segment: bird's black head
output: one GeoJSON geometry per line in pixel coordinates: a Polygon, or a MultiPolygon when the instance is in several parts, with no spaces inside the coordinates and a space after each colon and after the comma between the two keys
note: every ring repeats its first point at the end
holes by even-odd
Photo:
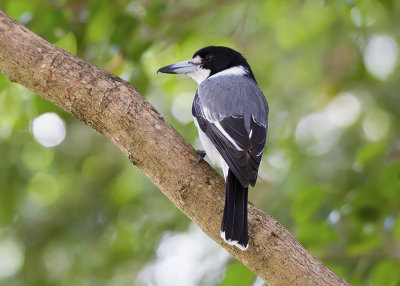
{"type": "Polygon", "coordinates": [[[226,71],[226,74],[240,75],[249,77],[255,81],[255,79],[251,69],[245,58],[238,52],[230,48],[221,46],[209,46],[199,50],[193,55],[192,59],[167,66],[159,69],[159,72],[168,73],[181,73],[186,74],[192,78],[198,83],[200,83],[206,79],[218,73],[226,71]]]}
{"type": "Polygon", "coordinates": [[[245,58],[238,52],[230,48],[221,46],[209,46],[199,50],[193,55],[193,59],[199,58],[201,61],[201,66],[203,69],[207,69],[211,71],[210,76],[222,71],[226,70],[230,68],[243,66],[246,69],[252,74],[251,69],[245,58]]]}

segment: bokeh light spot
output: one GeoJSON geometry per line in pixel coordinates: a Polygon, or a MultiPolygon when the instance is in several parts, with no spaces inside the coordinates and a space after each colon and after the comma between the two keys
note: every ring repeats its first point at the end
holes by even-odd
{"type": "Polygon", "coordinates": [[[46,268],[48,274],[50,279],[55,280],[60,279],[65,272],[67,272],[71,265],[71,260],[70,253],[61,247],[51,246],[45,250],[43,257],[43,261],[46,268]]]}
{"type": "Polygon", "coordinates": [[[379,109],[376,109],[369,111],[362,123],[364,133],[367,139],[374,142],[379,141],[385,138],[389,131],[390,127],[390,119],[387,113],[379,109]]]}
{"type": "Polygon", "coordinates": [[[53,113],[45,113],[35,118],[32,123],[32,130],[34,139],[42,145],[46,147],[53,147],[58,145],[64,140],[66,133],[65,123],[57,114],[53,113]]]}
{"type": "Polygon", "coordinates": [[[394,70],[396,66],[397,62],[398,54],[398,46],[396,41],[392,37],[384,35],[375,35],[370,38],[365,49],[364,54],[364,60],[367,70],[373,75],[377,78],[381,80],[385,80],[394,70]]]}
{"type": "Polygon", "coordinates": [[[313,155],[320,155],[324,154],[329,151],[336,142],[339,136],[336,131],[338,131],[331,122],[328,117],[325,113],[313,113],[301,118],[297,125],[295,135],[296,141],[308,154],[313,155]]]}
{"type": "Polygon", "coordinates": [[[193,100],[193,95],[188,93],[182,93],[175,97],[172,104],[172,113],[175,118],[179,121],[183,123],[187,123],[191,122],[193,117],[192,118],[191,108],[193,100]]]}
{"type": "Polygon", "coordinates": [[[335,210],[334,210],[330,212],[328,218],[328,222],[333,225],[336,225],[340,219],[340,215],[341,216],[339,211],[335,210]]]}
{"type": "Polygon", "coordinates": [[[357,97],[350,93],[346,92],[340,94],[331,101],[326,108],[325,111],[329,119],[333,125],[340,127],[347,127],[353,124],[357,119],[360,114],[361,110],[361,106],[360,102],[357,97]]]}
{"type": "Polygon", "coordinates": [[[362,26],[362,17],[360,12],[358,8],[357,7],[353,7],[350,11],[350,13],[351,19],[354,25],[358,27],[362,26]]]}
{"type": "Polygon", "coordinates": [[[22,245],[17,241],[13,238],[9,236],[2,236],[0,232],[0,280],[11,276],[17,273],[21,267],[24,261],[24,251],[22,245]]]}
{"type": "Polygon", "coordinates": [[[165,235],[162,240],[157,250],[157,259],[153,262],[149,263],[140,273],[137,281],[144,285],[159,286],[175,286],[198,285],[216,285],[216,282],[221,279],[221,274],[230,256],[226,251],[221,248],[209,238],[196,226],[193,224],[187,233],[165,235]]]}

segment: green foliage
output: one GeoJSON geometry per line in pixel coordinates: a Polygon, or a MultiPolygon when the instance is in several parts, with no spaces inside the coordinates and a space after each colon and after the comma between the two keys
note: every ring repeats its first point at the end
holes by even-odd
{"type": "Polygon", "coordinates": [[[358,150],[356,160],[356,164],[360,164],[358,165],[363,166],[367,163],[380,155],[384,150],[385,145],[384,145],[380,143],[369,143],[363,147],[358,150]]]}
{"type": "Polygon", "coordinates": [[[397,261],[388,260],[384,260],[380,262],[374,267],[372,274],[372,285],[398,285],[400,282],[400,273],[398,270],[400,266],[400,263],[397,261]]]}
{"type": "MultiPolygon", "coordinates": [[[[156,74],[158,67],[189,58],[198,49],[207,45],[227,45],[240,51],[246,56],[270,105],[270,130],[257,186],[250,193],[250,200],[283,223],[311,251],[333,270],[354,285],[399,285],[400,212],[400,162],[399,46],[400,6],[398,1],[279,1],[210,1],[52,0],[2,0],[1,9],[50,42],[133,83],[141,92],[191,144],[198,144],[196,129],[190,119],[190,99],[197,85],[184,77],[156,74]]],[[[0,73],[0,271],[0,285],[133,285],[145,266],[158,256],[160,242],[167,232],[186,232],[190,222],[110,142],[56,106],[18,85],[10,82],[0,73]],[[44,147],[33,138],[32,120],[46,112],[57,113],[66,123],[66,138],[56,147],[44,147]]],[[[219,273],[203,272],[204,277],[216,276],[214,285],[251,285],[256,277],[240,263],[228,263],[225,269],[213,269],[219,273]]]]}
{"type": "Polygon", "coordinates": [[[65,36],[55,43],[57,46],[70,52],[74,54],[76,54],[77,47],[76,43],[76,39],[73,33],[67,33],[65,36]]]}
{"type": "Polygon", "coordinates": [[[220,285],[221,286],[228,286],[232,285],[239,286],[251,286],[254,281],[255,277],[253,273],[246,268],[243,264],[239,262],[235,262],[228,267],[226,271],[226,275],[224,280],[223,281],[220,285]]]}
{"type": "Polygon", "coordinates": [[[298,192],[294,201],[293,210],[293,215],[297,222],[300,223],[304,222],[310,219],[311,217],[317,210],[320,206],[325,192],[321,187],[317,186],[311,186],[305,189],[298,192]]]}

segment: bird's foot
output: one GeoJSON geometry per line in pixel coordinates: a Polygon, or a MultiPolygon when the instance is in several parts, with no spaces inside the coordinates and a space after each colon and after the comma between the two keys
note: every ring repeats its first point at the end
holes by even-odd
{"type": "Polygon", "coordinates": [[[203,160],[206,155],[206,152],[203,150],[201,150],[197,149],[196,151],[198,155],[198,158],[195,164],[196,165],[197,165],[203,160]]]}

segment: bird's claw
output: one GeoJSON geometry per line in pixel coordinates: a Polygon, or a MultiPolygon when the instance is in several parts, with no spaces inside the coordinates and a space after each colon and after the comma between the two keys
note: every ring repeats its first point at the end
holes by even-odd
{"type": "Polygon", "coordinates": [[[198,158],[195,164],[196,165],[197,165],[203,160],[206,155],[206,152],[203,150],[201,150],[197,149],[196,151],[198,155],[198,158]]]}

